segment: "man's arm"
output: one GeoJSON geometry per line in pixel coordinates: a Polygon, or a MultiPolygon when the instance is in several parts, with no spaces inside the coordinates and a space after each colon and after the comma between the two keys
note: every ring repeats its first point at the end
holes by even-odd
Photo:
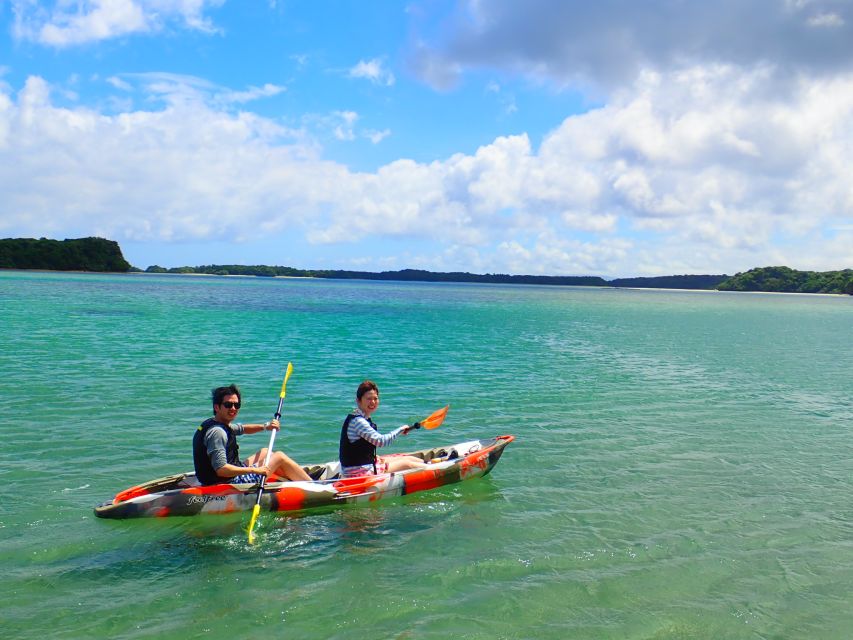
{"type": "Polygon", "coordinates": [[[273,419],[263,424],[255,424],[251,423],[242,425],[244,433],[249,434],[256,433],[262,431],[277,430],[280,428],[280,424],[277,419],[273,419]]]}
{"type": "MultiPolygon", "coordinates": [[[[205,436],[205,446],[212,465],[215,471],[218,476],[227,479],[246,473],[257,473],[263,475],[268,475],[269,471],[266,466],[252,467],[245,467],[228,463],[225,449],[227,442],[227,436],[223,428],[210,428],[205,436]]],[[[243,433],[247,426],[258,427],[263,428],[264,425],[242,425],[243,433]]]]}

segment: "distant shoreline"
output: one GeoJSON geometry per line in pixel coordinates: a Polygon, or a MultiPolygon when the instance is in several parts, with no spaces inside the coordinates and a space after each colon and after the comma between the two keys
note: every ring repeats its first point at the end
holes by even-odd
{"type": "Polygon", "coordinates": [[[604,284],[582,285],[554,285],[531,283],[507,282],[491,282],[456,280],[438,280],[434,281],[418,280],[396,280],[388,278],[343,278],[308,276],[295,276],[287,275],[265,276],[250,274],[221,274],[197,272],[190,273],[152,272],[137,270],[124,272],[114,271],[59,270],[51,269],[12,269],[0,267],[0,272],[49,273],[70,273],[82,275],[158,276],[233,278],[253,278],[322,280],[355,280],[367,282],[419,282],[427,284],[471,284],[558,287],[572,287],[598,289],[636,291],[654,291],[663,292],[672,291],[702,293],[749,293],[753,294],[834,297],[846,297],[850,294],[826,292],[771,291],[755,290],[731,290],[672,287],[652,287],[628,286],[604,284]]]}
{"type": "Polygon", "coordinates": [[[726,274],[712,275],[689,275],[631,278],[617,278],[609,280],[599,276],[562,276],[498,274],[494,273],[480,274],[465,272],[437,272],[418,269],[407,269],[377,272],[344,270],[312,270],[289,267],[261,265],[209,265],[177,267],[168,269],[156,265],[146,268],[147,273],[164,274],[249,275],[267,277],[311,278],[344,280],[349,279],[387,281],[454,282],[556,286],[631,287],[645,288],[656,287],[668,289],[713,289],[728,278],[726,274]]]}
{"type": "Polygon", "coordinates": [[[741,294],[785,295],[789,295],[800,296],[800,295],[811,296],[845,297],[849,294],[839,293],[801,292],[771,291],[762,291],[756,290],[752,291],[709,289],[682,289],[670,288],[648,287],[605,287],[605,288],[629,290],[644,291],[658,291],[662,292],[669,291],[678,291],[702,293],[741,294]]]}
{"type": "Polygon", "coordinates": [[[519,275],[495,273],[479,274],[459,271],[437,272],[420,269],[406,269],[376,272],[334,269],[298,269],[293,267],[264,265],[214,264],[168,268],[153,264],[143,271],[129,264],[124,258],[117,242],[96,237],[63,240],[20,238],[0,239],[0,269],[86,273],[142,273],[176,275],[242,276],[312,279],[439,282],[592,287],[638,289],[763,292],[853,295],[853,269],[823,272],[799,271],[783,266],[760,267],[732,276],[724,274],[694,274],[606,279],[600,276],[577,276],[519,275]]]}

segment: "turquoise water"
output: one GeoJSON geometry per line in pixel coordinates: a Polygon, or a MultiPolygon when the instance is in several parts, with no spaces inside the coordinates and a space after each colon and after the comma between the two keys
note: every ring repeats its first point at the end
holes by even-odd
{"type": "MultiPolygon", "coordinates": [[[[0,369],[5,383],[0,402],[5,446],[0,449],[0,628],[11,638],[226,638],[257,636],[308,638],[850,638],[853,623],[853,298],[841,297],[313,280],[0,272],[0,369]],[[487,478],[373,505],[290,516],[261,515],[256,546],[246,545],[247,515],[126,521],[96,520],[91,508],[131,484],[191,468],[190,437],[207,413],[210,387],[234,381],[242,386],[245,421],[266,420],[275,410],[286,362],[294,362],[278,445],[303,463],[335,458],[340,425],[359,381],[369,376],[381,386],[383,403],[375,419],[386,430],[452,404],[441,428],[401,438],[392,450],[414,449],[508,432],[517,438],[487,478]]],[[[265,435],[242,437],[244,453],[266,445],[265,435]]]]}

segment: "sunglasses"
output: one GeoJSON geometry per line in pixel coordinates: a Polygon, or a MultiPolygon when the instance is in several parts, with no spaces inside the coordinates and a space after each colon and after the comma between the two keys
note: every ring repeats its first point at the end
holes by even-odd
{"type": "Polygon", "coordinates": [[[226,401],[221,403],[224,408],[229,409],[235,408],[240,410],[241,404],[242,403],[238,402],[232,402],[226,401]]]}

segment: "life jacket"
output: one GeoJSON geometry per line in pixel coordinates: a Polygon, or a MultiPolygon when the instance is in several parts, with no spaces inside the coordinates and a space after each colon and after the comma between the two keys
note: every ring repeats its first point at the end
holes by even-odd
{"type": "Polygon", "coordinates": [[[224,429],[227,436],[226,449],[226,463],[241,466],[236,435],[231,429],[209,417],[198,427],[193,437],[193,457],[196,477],[203,485],[218,484],[229,480],[218,476],[211,463],[204,441],[206,434],[211,428],[218,427],[224,429]]]}
{"type": "MultiPolygon", "coordinates": [[[[355,414],[349,414],[343,423],[341,432],[339,450],[339,457],[342,467],[349,467],[367,465],[372,465],[376,474],[376,453],[377,447],[366,440],[362,438],[358,438],[355,443],[351,442],[347,436],[348,427],[355,414]]],[[[369,418],[365,418],[372,427],[376,429],[375,423],[369,418]]]]}

